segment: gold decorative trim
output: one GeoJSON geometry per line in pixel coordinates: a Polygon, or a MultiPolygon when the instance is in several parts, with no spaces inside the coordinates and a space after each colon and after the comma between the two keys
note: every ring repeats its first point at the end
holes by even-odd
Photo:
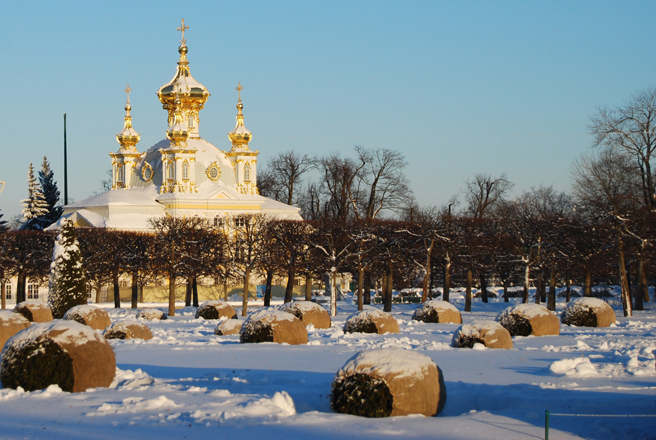
{"type": "Polygon", "coordinates": [[[215,181],[219,179],[221,175],[221,171],[219,166],[217,162],[216,161],[211,164],[210,164],[206,170],[206,174],[210,180],[215,181]]]}
{"type": "Polygon", "coordinates": [[[141,175],[142,179],[146,182],[148,182],[152,180],[154,176],[154,171],[152,167],[148,162],[144,162],[144,164],[141,169],[141,175]]]}

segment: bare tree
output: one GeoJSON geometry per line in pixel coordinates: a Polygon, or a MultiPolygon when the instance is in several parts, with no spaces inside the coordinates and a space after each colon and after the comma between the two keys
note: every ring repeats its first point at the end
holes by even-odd
{"type": "Polygon", "coordinates": [[[594,137],[593,145],[598,146],[604,146],[625,152],[634,164],[633,171],[637,172],[640,182],[642,203],[646,206],[656,207],[656,197],[654,179],[651,166],[651,162],[656,151],[656,88],[651,88],[635,94],[626,105],[614,108],[599,108],[596,115],[591,120],[589,127],[591,133],[594,137]]]}
{"type": "Polygon", "coordinates": [[[302,176],[310,170],[314,165],[316,160],[306,154],[302,155],[290,150],[274,157],[267,163],[265,187],[269,193],[265,195],[287,204],[291,205],[297,200],[296,191],[302,182],[302,176]]]}
{"type": "Polygon", "coordinates": [[[375,218],[383,210],[399,212],[408,205],[408,200],[412,198],[412,192],[409,186],[409,181],[403,172],[407,163],[402,153],[394,150],[384,149],[373,150],[356,145],[355,150],[358,156],[359,170],[354,181],[354,193],[358,197],[353,197],[352,201],[356,216],[371,219],[375,218]]]}
{"type": "Polygon", "coordinates": [[[465,200],[467,204],[466,210],[467,214],[475,218],[484,218],[506,195],[512,189],[513,185],[507,178],[505,172],[498,177],[493,177],[488,174],[477,173],[473,179],[467,181],[465,185],[465,200]]]}

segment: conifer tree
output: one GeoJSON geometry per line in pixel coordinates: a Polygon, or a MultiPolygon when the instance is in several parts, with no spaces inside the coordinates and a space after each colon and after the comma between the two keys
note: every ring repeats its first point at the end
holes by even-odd
{"type": "Polygon", "coordinates": [[[39,222],[42,230],[44,229],[57,221],[61,216],[63,209],[62,207],[58,205],[60,198],[60,192],[54,179],[54,174],[46,157],[44,155],[43,159],[42,168],[38,174],[38,178],[43,195],[46,203],[47,213],[39,217],[39,222]]]}
{"type": "Polygon", "coordinates": [[[86,282],[82,256],[73,222],[66,218],[62,223],[60,232],[56,239],[53,254],[49,283],[49,293],[48,302],[54,318],[62,318],[71,307],[87,303],[86,282]]]}
{"type": "Polygon", "coordinates": [[[38,218],[48,213],[47,212],[47,202],[46,202],[41,189],[34,175],[33,165],[31,162],[28,169],[28,198],[21,201],[24,207],[22,212],[24,221],[20,228],[22,230],[39,230],[43,229],[38,218]]]}

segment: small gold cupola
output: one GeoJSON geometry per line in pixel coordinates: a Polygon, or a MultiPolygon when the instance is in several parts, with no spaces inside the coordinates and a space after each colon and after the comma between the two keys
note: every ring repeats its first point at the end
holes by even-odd
{"type": "Polygon", "coordinates": [[[183,119],[182,106],[181,101],[178,97],[173,103],[174,113],[174,122],[167,131],[167,138],[171,141],[170,148],[175,148],[186,147],[186,142],[189,137],[189,130],[183,119]]]}
{"type": "Polygon", "coordinates": [[[252,139],[252,133],[244,127],[243,105],[241,99],[241,91],[243,88],[239,82],[237,89],[239,95],[237,107],[238,110],[236,127],[228,134],[232,144],[232,149],[225,154],[233,165],[235,172],[236,185],[239,192],[243,194],[258,194],[257,183],[257,157],[260,151],[252,151],[249,147],[249,143],[252,139]]]}
{"type": "Polygon", "coordinates": [[[126,113],[124,119],[124,129],[116,135],[117,140],[120,145],[120,150],[131,151],[136,151],[136,145],[140,139],[140,135],[133,129],[132,124],[130,99],[129,95],[132,90],[128,85],[124,91],[127,93],[127,99],[125,108],[126,113]]]}
{"type": "Polygon", "coordinates": [[[236,117],[237,121],[235,128],[228,134],[233,145],[232,148],[233,151],[244,151],[249,149],[248,144],[252,138],[252,133],[247,129],[246,129],[244,124],[243,107],[240,94],[243,88],[239,82],[236,89],[239,94],[238,103],[236,107],[239,110],[236,117]]]}
{"type": "Polygon", "coordinates": [[[112,189],[130,188],[133,182],[134,176],[133,172],[141,155],[136,149],[136,145],[140,139],[140,135],[133,129],[132,124],[130,99],[129,95],[131,90],[128,84],[124,91],[128,94],[125,107],[124,126],[123,130],[115,136],[120,146],[119,150],[115,153],[109,153],[112,160],[112,189]]]}
{"type": "Polygon", "coordinates": [[[181,25],[176,29],[182,33],[181,44],[178,50],[180,56],[176,73],[173,79],[161,87],[157,93],[158,97],[164,108],[168,113],[168,121],[169,127],[175,123],[175,112],[174,103],[177,98],[181,103],[180,108],[184,121],[188,128],[190,138],[200,138],[199,133],[199,111],[203,109],[205,103],[210,94],[204,85],[201,84],[192,77],[190,73],[187,57],[188,49],[186,45],[185,30],[189,29],[189,26],[185,25],[183,19],[181,25]]]}

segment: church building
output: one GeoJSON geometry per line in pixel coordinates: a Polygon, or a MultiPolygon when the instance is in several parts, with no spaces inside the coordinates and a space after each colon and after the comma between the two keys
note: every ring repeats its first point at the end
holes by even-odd
{"type": "MultiPolygon", "coordinates": [[[[188,50],[184,33],[187,28],[183,21],[178,29],[182,34],[176,73],[173,79],[159,88],[157,95],[167,115],[166,137],[143,153],[136,148],[141,136],[133,129],[129,94],[131,90],[128,85],[123,130],[116,135],[120,149],[110,154],[112,167],[112,190],[65,206],[62,218],[71,218],[77,227],[110,228],[122,230],[147,231],[151,229],[149,219],[168,215],[201,217],[216,225],[228,224],[244,214],[263,214],[286,219],[301,219],[300,209],[259,195],[257,184],[257,158],[260,151],[253,151],[249,146],[253,134],[245,127],[240,83],[237,88],[238,93],[236,127],[227,134],[232,146],[225,152],[200,137],[200,113],[210,95],[206,87],[192,77],[187,58],[188,50]]],[[[50,228],[58,228],[58,222],[50,228]]]]}

